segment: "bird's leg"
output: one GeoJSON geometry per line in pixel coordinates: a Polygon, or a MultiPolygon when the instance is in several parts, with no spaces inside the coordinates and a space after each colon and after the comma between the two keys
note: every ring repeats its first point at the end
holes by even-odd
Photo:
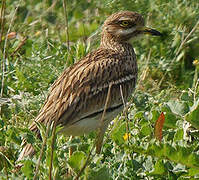
{"type": "Polygon", "coordinates": [[[110,98],[111,89],[112,85],[112,82],[111,84],[110,82],[108,91],[105,104],[104,109],[100,122],[99,127],[97,132],[96,147],[96,152],[98,155],[101,151],[102,144],[103,142],[104,134],[106,130],[107,126],[105,122],[105,118],[106,110],[107,109],[110,98]]]}
{"type": "MultiPolygon", "coordinates": [[[[70,159],[73,153],[73,150],[71,146],[69,148],[69,159],[70,159]]],[[[75,136],[70,136],[70,137],[69,141],[73,141],[72,140],[74,137],[75,136]]]]}
{"type": "Polygon", "coordinates": [[[96,153],[99,154],[100,154],[103,142],[104,136],[107,126],[107,125],[102,124],[104,125],[100,128],[99,129],[97,134],[96,145],[96,153]]]}

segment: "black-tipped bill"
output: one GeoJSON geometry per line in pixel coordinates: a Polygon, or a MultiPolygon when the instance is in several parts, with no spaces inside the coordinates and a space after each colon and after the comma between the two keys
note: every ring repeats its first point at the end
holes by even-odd
{"type": "Polygon", "coordinates": [[[143,31],[144,33],[149,34],[155,36],[163,36],[163,34],[158,31],[154,29],[149,28],[145,28],[143,31]]]}

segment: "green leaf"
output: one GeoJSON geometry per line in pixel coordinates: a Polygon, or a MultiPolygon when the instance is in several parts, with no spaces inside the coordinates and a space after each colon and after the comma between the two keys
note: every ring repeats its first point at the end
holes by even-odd
{"type": "Polygon", "coordinates": [[[32,173],[34,172],[33,169],[33,162],[30,160],[26,160],[22,168],[21,169],[21,170],[24,174],[26,177],[31,179],[32,178],[34,174],[32,173]]]}
{"type": "Polygon", "coordinates": [[[189,107],[187,103],[184,101],[172,100],[167,103],[167,104],[170,108],[172,112],[178,115],[184,116],[182,115],[185,115],[188,111],[189,113],[189,107]]]}
{"type": "Polygon", "coordinates": [[[144,137],[145,136],[151,135],[152,131],[152,129],[149,124],[147,125],[145,125],[141,127],[141,133],[144,137]]]}
{"type": "Polygon", "coordinates": [[[12,141],[19,145],[21,144],[21,139],[20,139],[18,135],[17,137],[17,129],[13,128],[9,128],[11,129],[8,129],[6,133],[7,133],[8,137],[8,140],[11,141],[12,141]]]}
{"type": "Polygon", "coordinates": [[[0,146],[0,163],[1,161],[0,166],[0,171],[6,167],[13,167],[14,165],[13,166],[12,161],[14,158],[14,154],[12,150],[12,149],[7,148],[3,146],[0,146]]]}
{"type": "Polygon", "coordinates": [[[123,144],[125,142],[123,137],[126,132],[126,124],[124,121],[121,125],[115,128],[111,135],[112,139],[119,145],[123,144]]]}
{"type": "Polygon", "coordinates": [[[164,111],[165,119],[164,127],[171,128],[176,128],[176,124],[177,120],[176,116],[175,116],[169,107],[169,106],[166,105],[162,107],[161,110],[163,113],[164,111]]]}
{"type": "Polygon", "coordinates": [[[174,136],[174,141],[182,140],[184,135],[184,133],[183,129],[178,129],[174,136]]]}
{"type": "Polygon", "coordinates": [[[90,172],[89,173],[87,179],[92,180],[106,180],[104,179],[108,180],[111,179],[111,176],[110,176],[108,168],[104,167],[101,168],[97,171],[93,170],[90,172]]]}
{"type": "Polygon", "coordinates": [[[195,103],[193,107],[192,107],[190,112],[185,115],[185,120],[191,123],[195,128],[199,129],[199,99],[196,104],[195,103]]]}
{"type": "Polygon", "coordinates": [[[163,147],[164,151],[164,155],[166,155],[166,157],[167,157],[173,161],[178,162],[179,160],[178,153],[176,149],[169,144],[164,144],[163,147]]]}
{"type": "Polygon", "coordinates": [[[190,96],[188,92],[183,92],[180,98],[182,101],[192,101],[192,97],[190,96]]]}
{"type": "Polygon", "coordinates": [[[155,123],[159,117],[160,115],[160,114],[157,110],[153,110],[151,111],[152,117],[151,121],[155,123]]]}
{"type": "Polygon", "coordinates": [[[155,163],[154,168],[154,172],[153,170],[152,174],[157,174],[161,175],[165,173],[166,171],[166,169],[162,160],[159,160],[155,163]]]}
{"type": "MultiPolygon", "coordinates": [[[[190,164],[198,167],[199,164],[199,156],[196,154],[191,153],[193,154],[191,154],[190,152],[190,155],[188,157],[188,161],[190,164]]],[[[198,168],[198,169],[199,169],[199,168],[198,168]]]]}
{"type": "Polygon", "coordinates": [[[77,173],[78,173],[85,163],[86,161],[86,156],[84,152],[80,151],[77,151],[73,153],[68,162],[68,163],[73,170],[77,173]]]}
{"type": "Polygon", "coordinates": [[[188,171],[188,175],[191,176],[199,175],[199,169],[195,168],[190,168],[188,171]]]}
{"type": "Polygon", "coordinates": [[[140,111],[138,112],[134,115],[134,119],[141,119],[141,121],[144,120],[144,111],[140,111]]]}

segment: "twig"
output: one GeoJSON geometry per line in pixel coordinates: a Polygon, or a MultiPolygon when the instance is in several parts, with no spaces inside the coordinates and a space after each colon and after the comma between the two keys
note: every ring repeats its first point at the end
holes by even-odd
{"type": "Polygon", "coordinates": [[[100,153],[103,140],[104,132],[104,118],[106,113],[106,109],[107,109],[110,97],[111,90],[112,84],[111,82],[109,85],[109,87],[107,95],[105,104],[104,109],[100,122],[99,127],[97,132],[96,147],[96,153],[100,154],[98,153],[100,153]]]}
{"type": "Polygon", "coordinates": [[[145,79],[147,72],[149,62],[151,55],[151,51],[152,53],[151,49],[152,48],[150,48],[147,58],[145,65],[145,67],[140,79],[142,81],[145,79]]]}
{"type": "Polygon", "coordinates": [[[122,100],[124,107],[124,109],[126,105],[124,99],[122,87],[120,84],[120,92],[122,100]]]}
{"type": "Polygon", "coordinates": [[[120,84],[120,91],[123,103],[124,107],[124,112],[126,119],[125,117],[126,121],[126,130],[128,143],[129,145],[129,135],[130,129],[128,121],[127,110],[126,105],[124,99],[122,87],[120,84]]]}
{"type": "Polygon", "coordinates": [[[64,14],[65,19],[64,17],[65,21],[65,27],[66,25],[65,29],[66,33],[67,45],[67,49],[69,53],[70,48],[69,39],[69,32],[68,19],[68,14],[67,13],[65,0],[63,0],[63,4],[64,14]]]}
{"type": "Polygon", "coordinates": [[[25,43],[27,39],[27,37],[25,37],[20,43],[18,46],[11,55],[11,56],[15,56],[14,55],[25,43]]]}
{"type": "Polygon", "coordinates": [[[49,170],[49,180],[52,180],[52,169],[53,155],[54,149],[55,135],[57,123],[58,118],[56,118],[55,122],[54,120],[53,129],[52,135],[51,150],[51,158],[49,170]]]}
{"type": "MultiPolygon", "coordinates": [[[[189,38],[194,32],[199,24],[199,21],[197,21],[197,22],[190,32],[189,33],[185,38],[180,45],[180,47],[179,47],[175,56],[171,62],[171,65],[176,59],[176,57],[179,53],[183,46],[189,38]]],[[[163,76],[159,83],[158,82],[158,87],[160,87],[164,79],[168,72],[169,71],[166,71],[163,76]]]]}
{"type": "Polygon", "coordinates": [[[33,180],[36,180],[37,179],[37,175],[39,171],[39,168],[40,164],[43,154],[45,145],[46,145],[48,134],[50,127],[50,123],[48,123],[47,126],[46,132],[43,143],[42,142],[42,147],[40,151],[40,155],[38,160],[37,163],[35,174],[33,180]]]}
{"type": "Polygon", "coordinates": [[[141,82],[144,81],[145,77],[146,77],[147,71],[148,66],[151,55],[151,49],[150,49],[147,57],[146,60],[145,66],[143,67],[142,74],[141,74],[138,82],[137,83],[137,89],[136,87],[134,93],[135,95],[141,85],[141,82]]]}
{"type": "Polygon", "coordinates": [[[2,0],[1,14],[0,19],[1,19],[0,26],[1,24],[0,28],[1,26],[0,35],[0,43],[1,43],[3,35],[4,28],[5,22],[5,16],[6,2],[5,0],[2,0]]]}
{"type": "Polygon", "coordinates": [[[53,1],[52,5],[39,16],[40,20],[43,16],[44,18],[48,12],[52,11],[56,4],[58,0],[53,0],[53,1]]]}
{"type": "MultiPolygon", "coordinates": [[[[1,18],[0,16],[1,20],[0,25],[1,25],[0,38],[0,43],[1,43],[3,35],[4,28],[5,22],[5,17],[6,1],[4,0],[2,1],[1,14],[1,18]]],[[[5,69],[4,58],[5,60],[4,56],[3,56],[1,64],[2,74],[2,81],[1,85],[0,98],[4,97],[3,96],[4,79],[5,69]]],[[[0,103],[0,115],[1,113],[1,109],[2,105],[0,103]]]]}
{"type": "Polygon", "coordinates": [[[178,54],[182,48],[183,46],[191,35],[196,29],[199,24],[199,21],[198,21],[193,28],[182,42],[179,48],[178,49],[177,53],[176,54],[177,56],[178,54]]]}
{"type": "Polygon", "coordinates": [[[100,122],[100,127],[102,127],[104,122],[104,118],[106,113],[106,111],[109,101],[110,95],[112,84],[111,82],[109,85],[109,87],[107,95],[104,109],[100,122]]]}
{"type": "MultiPolygon", "coordinates": [[[[1,87],[0,98],[4,97],[3,96],[4,84],[5,76],[4,78],[5,74],[5,64],[6,54],[6,50],[8,38],[7,34],[8,35],[11,29],[12,25],[12,24],[14,20],[15,15],[20,4],[21,0],[20,0],[17,7],[16,7],[10,22],[6,37],[5,36],[5,40],[3,52],[3,56],[1,65],[2,69],[2,78],[1,87]]],[[[0,114],[1,112],[1,105],[0,107],[0,114]]]]}
{"type": "MultiPolygon", "coordinates": [[[[194,89],[194,105],[196,102],[197,89],[199,81],[199,79],[197,77],[194,89]]],[[[198,73],[197,68],[196,69],[196,73],[198,73]]]]}

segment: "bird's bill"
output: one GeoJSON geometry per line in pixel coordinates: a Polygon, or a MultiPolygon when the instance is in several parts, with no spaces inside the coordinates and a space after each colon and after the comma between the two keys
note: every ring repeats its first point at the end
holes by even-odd
{"type": "Polygon", "coordinates": [[[163,34],[158,31],[157,30],[146,27],[142,27],[139,29],[142,33],[151,35],[156,36],[163,36],[161,35],[163,34]]]}

